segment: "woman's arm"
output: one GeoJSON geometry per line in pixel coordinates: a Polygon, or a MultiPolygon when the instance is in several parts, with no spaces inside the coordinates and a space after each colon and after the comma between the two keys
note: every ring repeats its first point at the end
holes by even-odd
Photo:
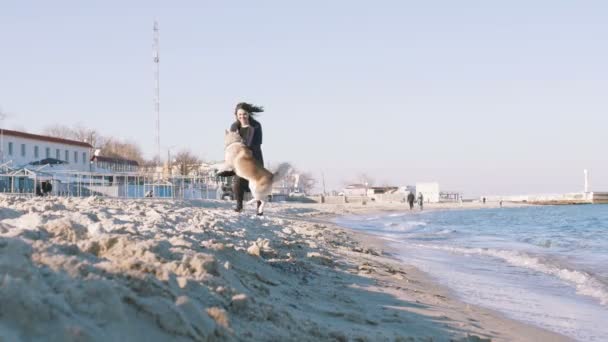
{"type": "Polygon", "coordinates": [[[263,144],[262,143],[262,128],[261,124],[259,124],[257,130],[258,130],[259,138],[259,145],[263,144]]]}
{"type": "Polygon", "coordinates": [[[235,122],[231,125],[230,130],[232,132],[238,132],[239,130],[239,122],[237,122],[239,121],[235,122]]]}

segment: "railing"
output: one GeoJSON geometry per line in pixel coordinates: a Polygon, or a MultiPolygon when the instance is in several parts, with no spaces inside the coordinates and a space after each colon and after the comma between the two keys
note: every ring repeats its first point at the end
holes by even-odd
{"type": "Polygon", "coordinates": [[[228,182],[228,178],[207,176],[177,176],[164,178],[155,174],[106,174],[75,172],[62,172],[38,174],[29,171],[29,174],[0,174],[0,193],[13,195],[81,197],[96,196],[123,198],[155,198],[178,199],[213,199],[220,198],[222,186],[228,182]]]}

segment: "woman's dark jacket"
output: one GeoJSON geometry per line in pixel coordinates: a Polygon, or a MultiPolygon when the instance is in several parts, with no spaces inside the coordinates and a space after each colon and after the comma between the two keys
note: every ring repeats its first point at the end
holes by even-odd
{"type": "MultiPolygon", "coordinates": [[[[250,125],[250,129],[253,128],[253,136],[250,143],[246,145],[252,150],[254,159],[255,159],[263,166],[264,162],[263,161],[263,157],[261,148],[262,140],[262,128],[260,123],[256,120],[250,117],[249,119],[250,125]]],[[[230,130],[231,131],[240,133],[241,123],[237,120],[231,125],[230,130]]]]}

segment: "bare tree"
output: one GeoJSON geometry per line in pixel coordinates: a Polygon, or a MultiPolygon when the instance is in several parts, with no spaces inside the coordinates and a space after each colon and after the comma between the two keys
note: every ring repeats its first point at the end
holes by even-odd
{"type": "MultiPolygon", "coordinates": [[[[304,193],[310,193],[317,183],[317,179],[313,175],[311,172],[302,171],[295,167],[290,163],[285,162],[279,164],[285,164],[289,165],[290,171],[285,177],[287,184],[285,184],[293,190],[297,186],[297,191],[298,190],[304,193]],[[296,178],[297,180],[297,184],[296,186],[296,178]]],[[[270,167],[271,171],[274,167],[270,167]]]]}
{"type": "Polygon", "coordinates": [[[362,173],[358,175],[357,180],[360,184],[363,184],[367,186],[373,186],[375,182],[373,178],[367,174],[366,173],[362,173]]]}
{"type": "Polygon", "coordinates": [[[76,137],[75,130],[70,127],[63,125],[55,125],[47,127],[43,130],[43,134],[59,138],[74,140],[76,140],[76,137]]]}
{"type": "Polygon", "coordinates": [[[157,166],[160,165],[160,158],[157,156],[153,157],[155,158],[150,159],[146,159],[139,163],[140,169],[142,171],[155,171],[157,166]]]}
{"type": "Polygon", "coordinates": [[[175,157],[175,164],[177,167],[180,175],[188,175],[192,171],[196,169],[200,166],[201,162],[200,158],[199,158],[189,151],[187,150],[181,150],[175,157]]]}
{"type": "Polygon", "coordinates": [[[299,181],[299,185],[301,189],[302,189],[304,193],[310,193],[315,186],[317,182],[317,179],[309,172],[303,172],[305,173],[300,173],[299,181]]]}
{"type": "Polygon", "coordinates": [[[77,125],[73,127],[70,127],[62,125],[54,125],[48,127],[44,129],[43,134],[56,137],[73,140],[86,142],[90,144],[94,147],[102,147],[107,139],[101,135],[94,129],[87,128],[81,125],[77,125]]]}
{"type": "Polygon", "coordinates": [[[137,161],[139,163],[143,163],[144,159],[140,147],[135,143],[127,141],[120,141],[115,139],[107,138],[101,147],[101,155],[111,157],[115,157],[133,160],[137,161]]]}
{"type": "Polygon", "coordinates": [[[144,160],[140,147],[136,143],[128,141],[121,141],[111,137],[106,137],[100,134],[95,129],[90,129],[80,125],[70,127],[63,125],[55,125],[46,128],[43,133],[47,135],[61,138],[79,141],[84,141],[101,150],[101,155],[111,157],[134,160],[141,164],[144,160]]]}
{"type": "Polygon", "coordinates": [[[269,171],[274,172],[277,170],[280,165],[286,165],[286,167],[290,170],[283,176],[282,180],[285,184],[289,184],[290,188],[295,182],[295,175],[297,172],[296,170],[291,163],[287,162],[281,162],[276,164],[274,163],[270,163],[266,166],[269,171]]]}
{"type": "Polygon", "coordinates": [[[73,128],[74,139],[78,141],[82,141],[86,142],[90,144],[94,147],[102,146],[105,138],[99,134],[96,130],[92,129],[79,125],[78,125],[73,128]]]}

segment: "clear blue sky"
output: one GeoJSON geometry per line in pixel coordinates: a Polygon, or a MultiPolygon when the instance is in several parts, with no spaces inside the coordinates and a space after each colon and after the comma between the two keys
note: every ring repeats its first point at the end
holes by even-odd
{"type": "Polygon", "coordinates": [[[161,143],[163,150],[187,148],[206,159],[223,159],[223,131],[231,124],[234,105],[243,100],[266,106],[267,111],[259,117],[264,127],[264,155],[269,162],[288,160],[319,177],[323,170],[328,188],[335,188],[365,172],[381,183],[405,185],[421,181],[439,181],[442,190],[459,190],[468,195],[582,191],[584,167],[589,169],[592,189],[608,191],[608,19],[608,2],[595,1],[283,1],[1,1],[0,10],[0,108],[9,114],[3,126],[37,133],[54,124],[93,126],[103,134],[136,141],[150,158],[155,150],[155,118],[153,108],[152,27],[154,17],[159,20],[161,48],[161,143]]]}

